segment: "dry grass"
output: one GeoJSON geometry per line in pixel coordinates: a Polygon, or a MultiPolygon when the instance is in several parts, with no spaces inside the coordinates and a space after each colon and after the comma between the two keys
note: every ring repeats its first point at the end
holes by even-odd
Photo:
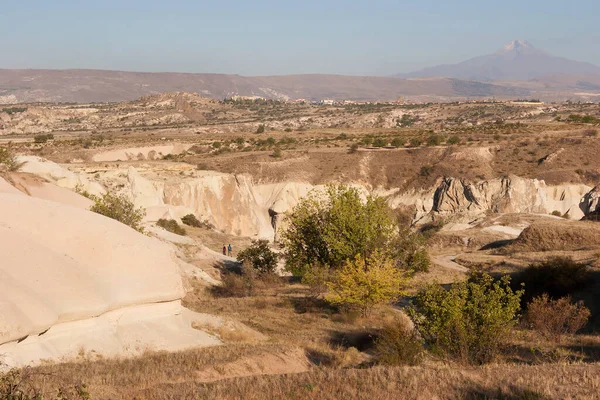
{"type": "Polygon", "coordinates": [[[596,248],[600,243],[600,225],[594,222],[564,221],[552,220],[554,221],[538,222],[533,224],[524,230],[521,234],[508,249],[510,251],[554,251],[561,250],[565,251],[574,250],[579,250],[589,248],[596,248]]]}
{"type": "MultiPolygon", "coordinates": [[[[188,353],[161,355],[150,355],[131,362],[99,362],[88,364],[67,364],[45,369],[53,374],[46,377],[46,386],[60,382],[57,376],[70,376],[74,379],[86,379],[93,399],[376,399],[454,399],[458,398],[473,399],[496,398],[521,399],[553,399],[564,398],[595,399],[600,387],[600,365],[552,365],[548,364],[532,366],[494,365],[483,367],[458,369],[453,366],[399,367],[377,367],[366,369],[337,369],[314,367],[309,372],[287,375],[270,375],[239,378],[209,383],[199,382],[195,377],[205,358],[188,353]]],[[[224,351],[218,356],[226,357],[231,351],[224,351]]],[[[236,352],[243,354],[243,349],[235,348],[236,352]]]]}

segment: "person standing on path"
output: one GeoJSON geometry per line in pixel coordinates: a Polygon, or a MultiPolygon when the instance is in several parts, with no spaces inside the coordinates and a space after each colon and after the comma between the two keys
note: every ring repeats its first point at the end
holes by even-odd
{"type": "Polygon", "coordinates": [[[227,248],[224,243],[222,250],[223,255],[226,256],[227,254],[227,248]]]}
{"type": "Polygon", "coordinates": [[[229,258],[230,257],[232,256],[232,247],[230,243],[227,248],[229,258]]]}

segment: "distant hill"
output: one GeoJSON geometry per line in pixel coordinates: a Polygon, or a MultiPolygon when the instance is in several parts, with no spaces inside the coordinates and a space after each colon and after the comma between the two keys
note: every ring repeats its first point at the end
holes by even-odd
{"type": "Polygon", "coordinates": [[[295,99],[318,100],[323,99],[369,101],[391,101],[401,97],[424,101],[444,101],[471,98],[511,98],[529,96],[531,92],[526,88],[521,88],[443,78],[423,79],[400,79],[392,77],[368,77],[333,75],[299,75],[248,77],[236,75],[214,74],[153,73],[92,70],[0,70],[0,104],[31,102],[70,102],[81,103],[122,101],[133,100],[145,95],[178,91],[195,92],[207,97],[222,98],[238,95],[282,99],[295,99]]]}
{"type": "Polygon", "coordinates": [[[487,82],[496,81],[524,81],[548,76],[561,75],[573,75],[600,74],[600,67],[589,63],[574,61],[552,55],[542,50],[536,48],[526,41],[516,40],[511,42],[495,53],[478,57],[456,64],[437,66],[406,74],[398,74],[397,77],[408,78],[441,77],[487,82]]]}

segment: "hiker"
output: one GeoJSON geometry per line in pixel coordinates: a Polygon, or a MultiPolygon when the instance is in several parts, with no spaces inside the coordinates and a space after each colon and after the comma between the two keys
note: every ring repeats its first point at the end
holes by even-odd
{"type": "Polygon", "coordinates": [[[227,254],[227,247],[224,245],[223,244],[222,252],[225,257],[227,254]]]}
{"type": "Polygon", "coordinates": [[[227,248],[228,252],[228,256],[230,256],[231,258],[232,254],[232,247],[230,243],[227,248]]]}

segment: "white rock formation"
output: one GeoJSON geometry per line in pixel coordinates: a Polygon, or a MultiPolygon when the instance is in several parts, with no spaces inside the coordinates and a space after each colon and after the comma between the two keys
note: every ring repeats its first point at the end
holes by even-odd
{"type": "Polygon", "coordinates": [[[138,354],[146,349],[172,349],[219,344],[218,340],[190,327],[195,314],[185,310],[178,303],[184,294],[181,272],[182,263],[167,244],[141,234],[118,222],[82,209],[28,196],[10,189],[5,181],[0,178],[0,253],[2,257],[0,264],[0,354],[8,365],[22,365],[45,359],[69,358],[80,352],[94,351],[98,354],[138,354]]]}
{"type": "Polygon", "coordinates": [[[79,188],[88,192],[94,195],[101,195],[107,191],[98,183],[88,179],[87,175],[79,173],[75,173],[51,161],[35,156],[18,156],[17,160],[23,164],[19,171],[33,174],[44,178],[60,187],[71,189],[79,188]]]}

